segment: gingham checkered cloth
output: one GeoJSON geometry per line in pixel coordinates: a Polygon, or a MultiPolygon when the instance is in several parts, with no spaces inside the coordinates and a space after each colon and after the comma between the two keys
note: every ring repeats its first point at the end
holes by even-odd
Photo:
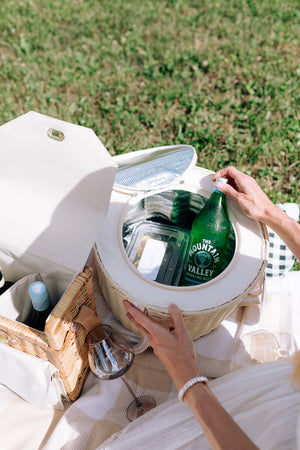
{"type": "MultiPolygon", "coordinates": [[[[267,277],[276,277],[281,276],[287,273],[292,267],[295,261],[295,257],[289,249],[277,234],[272,230],[268,227],[269,241],[269,254],[267,267],[265,273],[267,277]]],[[[297,221],[299,220],[299,206],[294,203],[287,203],[283,204],[277,204],[282,209],[291,217],[297,221]]]]}

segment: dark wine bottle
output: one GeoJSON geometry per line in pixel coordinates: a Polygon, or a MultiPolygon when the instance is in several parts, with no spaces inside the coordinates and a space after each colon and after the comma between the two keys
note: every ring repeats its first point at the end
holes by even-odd
{"type": "Polygon", "coordinates": [[[0,295],[1,295],[8,289],[13,285],[13,282],[6,281],[0,269],[0,295]]]}
{"type": "MultiPolygon", "coordinates": [[[[231,228],[231,223],[228,214],[226,200],[226,195],[219,191],[215,187],[213,192],[201,211],[197,215],[193,223],[187,252],[188,254],[181,277],[180,282],[180,286],[190,286],[205,283],[216,277],[223,270],[225,253],[231,228]]],[[[218,178],[217,181],[227,182],[227,180],[218,178]]]]}
{"type": "Polygon", "coordinates": [[[32,305],[32,311],[28,318],[26,319],[24,323],[32,328],[36,329],[40,331],[44,331],[45,324],[46,320],[50,313],[52,308],[46,286],[42,281],[37,281],[32,283],[29,287],[29,294],[31,299],[32,305]]]}

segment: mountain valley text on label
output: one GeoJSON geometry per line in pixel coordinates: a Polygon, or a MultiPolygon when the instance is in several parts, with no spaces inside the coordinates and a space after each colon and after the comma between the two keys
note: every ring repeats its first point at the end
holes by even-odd
{"type": "Polygon", "coordinates": [[[220,255],[216,248],[212,245],[211,244],[211,240],[203,239],[202,242],[203,243],[199,242],[191,246],[190,253],[191,257],[196,251],[200,251],[209,253],[213,258],[215,263],[217,263],[219,261],[220,255]]]}

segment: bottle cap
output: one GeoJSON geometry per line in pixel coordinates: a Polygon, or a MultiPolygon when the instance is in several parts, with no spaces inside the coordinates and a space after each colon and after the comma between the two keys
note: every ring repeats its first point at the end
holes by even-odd
{"type": "Polygon", "coordinates": [[[220,194],[221,194],[223,193],[216,188],[217,183],[222,183],[227,184],[228,180],[225,178],[221,177],[217,177],[215,182],[214,183],[214,192],[216,192],[220,194]]]}
{"type": "Polygon", "coordinates": [[[217,176],[216,181],[215,183],[219,183],[219,182],[227,184],[228,183],[228,179],[223,177],[218,177],[217,176]]]}
{"type": "Polygon", "coordinates": [[[49,306],[50,303],[48,294],[46,286],[43,282],[39,281],[37,281],[30,284],[29,289],[29,294],[32,301],[33,307],[38,311],[42,311],[46,310],[49,306]]]}

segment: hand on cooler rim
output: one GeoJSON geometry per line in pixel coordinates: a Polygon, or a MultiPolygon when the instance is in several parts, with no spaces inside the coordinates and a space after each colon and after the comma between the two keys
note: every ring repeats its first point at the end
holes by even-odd
{"type": "Polygon", "coordinates": [[[220,191],[233,198],[244,213],[251,218],[262,222],[271,228],[284,241],[296,258],[300,259],[300,224],[290,217],[278,206],[272,203],[253,178],[241,172],[233,167],[228,167],[220,170],[213,175],[212,180],[215,181],[217,177],[224,177],[228,179],[228,183],[217,183],[217,187],[220,191]]]}
{"type": "Polygon", "coordinates": [[[212,180],[215,181],[217,177],[223,177],[228,179],[228,184],[218,182],[217,187],[220,191],[233,198],[239,206],[242,211],[248,216],[259,221],[265,221],[270,209],[275,207],[275,206],[261,189],[255,180],[251,177],[230,166],[230,167],[222,169],[217,172],[213,175],[212,180]]]}
{"type": "MultiPolygon", "coordinates": [[[[166,329],[152,320],[126,300],[123,302],[127,312],[127,316],[138,328],[143,335],[147,338],[155,353],[167,369],[177,388],[179,390],[184,386],[186,382],[200,375],[197,366],[194,345],[185,326],[180,308],[173,304],[169,305],[168,309],[174,324],[174,328],[170,329],[166,329]]],[[[202,427],[206,436],[210,443],[212,448],[223,450],[258,449],[222,406],[207,385],[202,383],[193,384],[192,388],[188,389],[184,397],[185,402],[193,412],[202,427]]]]}
{"type": "Polygon", "coordinates": [[[182,314],[179,308],[174,304],[170,304],[168,308],[169,312],[174,324],[174,328],[168,329],[153,321],[142,312],[126,300],[123,302],[126,309],[128,318],[136,325],[139,330],[147,339],[154,352],[163,364],[174,382],[179,391],[185,383],[192,378],[200,375],[197,366],[194,345],[189,335],[183,320],[182,314]]]}

